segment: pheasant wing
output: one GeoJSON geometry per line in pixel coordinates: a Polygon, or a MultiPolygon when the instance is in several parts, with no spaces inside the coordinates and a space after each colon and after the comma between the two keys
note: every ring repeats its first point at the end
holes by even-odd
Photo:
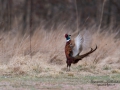
{"type": "Polygon", "coordinates": [[[80,32],[78,35],[74,40],[75,45],[72,50],[73,52],[73,57],[74,57],[79,54],[82,50],[82,45],[83,39],[81,35],[80,36],[80,32]]]}

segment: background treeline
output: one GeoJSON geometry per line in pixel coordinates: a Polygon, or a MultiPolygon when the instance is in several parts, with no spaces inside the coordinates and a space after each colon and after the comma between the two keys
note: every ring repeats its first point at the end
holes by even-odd
{"type": "Polygon", "coordinates": [[[23,31],[29,28],[33,28],[33,30],[41,24],[41,22],[45,22],[46,23],[45,28],[50,28],[48,27],[53,26],[53,28],[55,28],[61,23],[68,25],[71,28],[76,29],[77,19],[79,22],[79,26],[82,26],[87,27],[93,24],[94,24],[97,26],[99,26],[101,24],[101,27],[107,27],[112,26],[112,28],[114,28],[119,27],[120,21],[120,0],[0,0],[0,30],[4,30],[7,31],[13,28],[14,28],[13,23],[14,23],[16,19],[18,23],[21,26],[23,31]],[[103,11],[102,22],[101,21],[100,23],[102,12],[103,11]],[[101,9],[103,8],[103,10],[101,9]],[[77,13],[76,11],[77,9],[77,13]]]}

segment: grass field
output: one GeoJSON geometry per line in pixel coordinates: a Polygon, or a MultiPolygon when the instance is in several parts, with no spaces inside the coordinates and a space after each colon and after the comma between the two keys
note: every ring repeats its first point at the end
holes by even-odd
{"type": "Polygon", "coordinates": [[[91,46],[93,49],[97,44],[98,48],[94,53],[80,61],[76,64],[71,66],[71,70],[70,72],[66,72],[66,60],[64,52],[64,47],[66,42],[65,39],[64,34],[67,33],[71,34],[73,37],[76,35],[77,31],[73,31],[63,26],[62,25],[55,30],[54,31],[52,27],[49,31],[44,29],[41,25],[33,34],[31,38],[31,53],[30,50],[30,37],[28,32],[27,34],[27,32],[23,35],[20,34],[20,30],[13,30],[7,33],[3,32],[0,33],[0,85],[0,89],[3,90],[42,90],[40,89],[47,90],[80,90],[103,90],[104,87],[105,89],[106,90],[119,90],[120,88],[119,83],[116,83],[109,86],[104,85],[102,86],[92,83],[91,80],[104,81],[106,84],[107,80],[120,81],[120,41],[118,37],[118,32],[111,32],[113,31],[107,29],[102,32],[98,30],[94,27],[92,27],[87,30],[83,30],[79,29],[85,40],[84,45],[84,49],[82,53],[81,54],[86,52],[90,50],[91,46]],[[30,54],[32,54],[32,59],[30,55],[30,54]]]}
{"type": "Polygon", "coordinates": [[[72,73],[63,73],[63,74],[56,76],[51,76],[43,77],[45,76],[40,77],[26,76],[27,75],[23,76],[16,76],[12,77],[6,76],[1,76],[0,79],[0,90],[103,90],[103,87],[106,90],[119,90],[120,88],[120,84],[119,86],[120,80],[120,75],[118,74],[111,75],[97,76],[87,75],[73,76],[76,74],[72,73]]]}

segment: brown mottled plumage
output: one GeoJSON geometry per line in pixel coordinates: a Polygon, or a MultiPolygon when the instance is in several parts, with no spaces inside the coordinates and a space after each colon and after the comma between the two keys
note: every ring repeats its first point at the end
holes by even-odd
{"type": "MultiPolygon", "coordinates": [[[[75,55],[77,56],[73,56],[74,51],[73,50],[75,46],[76,43],[74,41],[70,39],[69,35],[66,34],[65,36],[67,40],[68,39],[65,46],[65,53],[67,61],[66,59],[67,67],[67,68],[70,72],[70,68],[71,64],[75,64],[80,60],[81,60],[85,57],[89,55],[94,52],[97,48],[97,45],[95,49],[90,48],[92,49],[88,52],[82,55],[79,55],[80,51],[81,46],[80,48],[79,46],[79,52],[75,55]]],[[[79,38],[78,37],[78,39],[79,39],[79,38]]],[[[80,45],[80,44],[79,43],[79,45],[80,45]]]]}

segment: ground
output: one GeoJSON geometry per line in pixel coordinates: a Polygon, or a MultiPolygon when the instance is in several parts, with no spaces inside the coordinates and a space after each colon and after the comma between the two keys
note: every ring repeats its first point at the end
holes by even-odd
{"type": "Polygon", "coordinates": [[[60,75],[52,76],[41,76],[39,77],[26,75],[20,76],[0,76],[0,90],[104,90],[102,89],[107,90],[120,90],[120,75],[118,74],[111,75],[99,76],[84,75],[74,76],[74,74],[70,72],[67,72],[60,75]]]}

